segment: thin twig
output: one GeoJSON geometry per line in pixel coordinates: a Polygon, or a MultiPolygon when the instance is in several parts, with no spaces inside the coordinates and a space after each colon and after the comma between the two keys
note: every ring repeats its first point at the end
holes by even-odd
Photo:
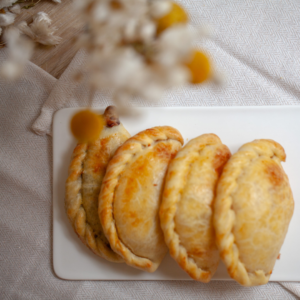
{"type": "Polygon", "coordinates": [[[96,92],[94,88],[90,88],[89,95],[88,103],[88,107],[90,108],[92,107],[92,103],[95,95],[95,91],[96,92]]]}
{"type": "Polygon", "coordinates": [[[24,3],[25,3],[29,0],[17,0],[17,1],[13,3],[13,5],[15,4],[24,3]]]}
{"type": "Polygon", "coordinates": [[[28,9],[33,7],[37,5],[41,0],[39,0],[35,3],[33,3],[33,0],[31,1],[32,3],[28,5],[22,7],[22,9],[28,9]]]}

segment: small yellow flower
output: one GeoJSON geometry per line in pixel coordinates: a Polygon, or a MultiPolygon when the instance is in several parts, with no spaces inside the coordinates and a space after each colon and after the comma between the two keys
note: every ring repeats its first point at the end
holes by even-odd
{"type": "Polygon", "coordinates": [[[203,53],[197,50],[195,50],[192,55],[192,59],[186,64],[191,73],[191,83],[196,84],[201,83],[209,78],[211,74],[211,68],[209,60],[207,56],[203,53]]]}
{"type": "Polygon", "coordinates": [[[170,11],[164,16],[156,20],[157,28],[157,32],[158,34],[165,30],[166,29],[174,25],[182,23],[187,23],[188,21],[188,16],[184,9],[181,6],[174,2],[170,2],[172,6],[170,11]]]}
{"type": "Polygon", "coordinates": [[[72,117],[70,125],[72,133],[79,143],[91,143],[95,141],[100,135],[101,131],[102,131],[105,124],[105,122],[103,116],[95,113],[90,110],[86,109],[88,110],[83,110],[77,113],[72,117]]]}

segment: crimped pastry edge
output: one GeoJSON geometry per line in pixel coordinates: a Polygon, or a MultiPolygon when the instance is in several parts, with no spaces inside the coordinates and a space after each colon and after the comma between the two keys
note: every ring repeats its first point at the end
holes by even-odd
{"type": "MultiPolygon", "coordinates": [[[[177,206],[181,198],[180,190],[182,190],[185,183],[184,181],[181,186],[176,186],[175,191],[173,185],[172,187],[170,195],[163,194],[163,198],[160,210],[160,215],[161,227],[164,233],[165,241],[170,251],[170,253],[173,258],[180,266],[184,270],[189,274],[189,276],[195,280],[206,283],[210,281],[213,275],[210,271],[205,271],[198,267],[194,259],[189,256],[184,246],[180,244],[180,238],[175,229],[175,217],[177,209],[177,206]]],[[[191,140],[179,151],[174,159],[170,164],[166,178],[165,190],[167,190],[171,172],[175,169],[183,172],[182,168],[185,161],[176,159],[182,150],[186,149],[186,147],[193,148],[197,145],[197,150],[195,149],[192,154],[199,153],[205,146],[219,143],[222,144],[220,138],[214,134],[204,134],[191,140]],[[201,150],[201,146],[204,145],[201,150]]],[[[190,157],[185,157],[186,160],[196,159],[190,155],[190,157]]],[[[230,153],[229,148],[228,151],[230,153]]]]}
{"type": "MultiPolygon", "coordinates": [[[[225,171],[221,176],[217,189],[217,195],[214,206],[215,210],[214,219],[214,224],[216,235],[216,243],[219,249],[221,258],[224,262],[227,268],[227,270],[231,278],[232,278],[244,286],[251,286],[262,285],[268,283],[271,273],[266,273],[262,270],[257,270],[253,273],[247,271],[243,263],[239,259],[239,250],[235,242],[235,238],[232,232],[235,218],[235,211],[231,208],[233,203],[231,195],[235,188],[236,188],[238,175],[244,166],[238,163],[238,167],[235,167],[235,179],[227,188],[226,197],[220,198],[220,192],[219,190],[224,177],[227,175],[225,171]],[[225,226],[224,222],[220,221],[223,218],[227,219],[225,226]]],[[[246,151],[250,148],[255,147],[259,154],[267,150],[269,157],[276,156],[282,161],[285,161],[286,155],[282,146],[278,143],[269,139],[258,139],[245,144],[240,147],[237,153],[241,151],[246,151]]],[[[236,156],[234,154],[228,162],[229,165],[236,156]]]]}
{"type": "Polygon", "coordinates": [[[137,256],[122,242],[118,235],[113,213],[113,207],[114,195],[118,182],[119,176],[131,159],[133,157],[138,153],[149,146],[154,142],[165,141],[171,139],[177,140],[183,145],[183,139],[180,133],[175,129],[169,126],[160,126],[148,129],[141,132],[127,140],[117,151],[108,166],[99,197],[99,203],[98,210],[100,221],[103,227],[104,233],[109,241],[111,246],[114,251],[124,258],[126,264],[150,272],[155,272],[161,261],[154,262],[147,258],[137,256]]]}
{"type": "Polygon", "coordinates": [[[86,144],[78,144],[74,150],[71,163],[69,169],[69,175],[66,183],[65,210],[67,214],[69,220],[75,232],[82,242],[95,254],[109,261],[119,263],[124,262],[122,258],[117,254],[107,247],[99,237],[96,238],[91,227],[86,221],[86,213],[82,205],[82,196],[81,192],[82,186],[82,180],[81,176],[83,171],[83,162],[86,156],[88,145],[86,144]]]}

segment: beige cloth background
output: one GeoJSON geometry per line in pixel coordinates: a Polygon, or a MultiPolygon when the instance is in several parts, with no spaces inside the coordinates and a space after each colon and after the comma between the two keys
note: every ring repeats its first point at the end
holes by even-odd
{"type": "MultiPolygon", "coordinates": [[[[62,107],[81,106],[86,105],[87,91],[82,84],[75,84],[71,76],[87,58],[85,52],[79,52],[61,78],[57,80],[33,64],[28,62],[24,76],[12,85],[0,80],[0,205],[0,299],[167,299],[300,299],[300,283],[279,283],[271,282],[264,286],[247,288],[230,281],[213,281],[208,284],[193,282],[167,281],[160,282],[120,281],[65,281],[56,277],[52,268],[52,139],[50,135],[53,113],[62,107]]],[[[198,44],[210,53],[215,60],[216,67],[224,71],[228,77],[227,86],[216,90],[211,84],[197,87],[189,87],[168,92],[158,105],[163,106],[208,106],[241,105],[285,105],[300,104],[300,1],[278,1],[238,1],[234,0],[214,1],[185,0],[180,2],[190,11],[192,23],[196,26],[204,22],[212,25],[216,34],[214,39],[204,41],[198,44]]],[[[93,106],[106,106],[110,98],[100,93],[95,96],[93,106]]],[[[0,65],[7,55],[3,48],[0,52],[0,65]]],[[[152,105],[139,101],[135,101],[136,105],[152,105]]]]}

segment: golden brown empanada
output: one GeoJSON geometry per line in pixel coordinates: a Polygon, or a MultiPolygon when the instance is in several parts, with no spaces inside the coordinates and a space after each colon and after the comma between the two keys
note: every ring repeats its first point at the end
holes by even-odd
{"type": "Polygon", "coordinates": [[[219,262],[219,254],[215,242],[215,236],[213,226],[213,203],[216,185],[223,167],[231,155],[229,150],[215,134],[204,134],[188,142],[177,154],[170,164],[167,175],[160,211],[161,226],[164,233],[165,242],[169,248],[171,255],[177,262],[193,279],[208,283],[216,270],[219,262]]]}
{"type": "Polygon", "coordinates": [[[281,165],[281,161],[285,161],[286,155],[281,145],[271,140],[265,140],[261,139],[245,144],[231,158],[225,166],[217,188],[217,196],[215,202],[214,224],[216,232],[216,240],[220,255],[226,266],[230,276],[241,284],[247,286],[259,285],[267,283],[282,245],[284,241],[293,212],[294,202],[288,179],[281,165]]]}
{"type": "Polygon", "coordinates": [[[69,168],[69,176],[66,183],[65,208],[69,219],[75,231],[84,244],[85,244],[97,255],[113,262],[124,262],[121,257],[111,250],[110,246],[103,232],[98,216],[98,199],[102,182],[106,169],[108,163],[118,147],[124,143],[130,136],[119,120],[114,107],[110,106],[105,110],[104,115],[106,124],[98,140],[91,144],[78,144],[74,150],[72,161],[69,168]]]}
{"type": "Polygon", "coordinates": [[[152,272],[156,270],[167,251],[163,236],[159,222],[158,212],[164,179],[169,162],[176,154],[183,143],[182,135],[175,129],[171,127],[165,126],[152,128],[139,133],[125,142],[117,151],[115,155],[109,163],[102,187],[99,199],[99,215],[103,228],[105,234],[108,239],[113,250],[123,257],[126,263],[131,266],[150,272],[152,272]]]}

